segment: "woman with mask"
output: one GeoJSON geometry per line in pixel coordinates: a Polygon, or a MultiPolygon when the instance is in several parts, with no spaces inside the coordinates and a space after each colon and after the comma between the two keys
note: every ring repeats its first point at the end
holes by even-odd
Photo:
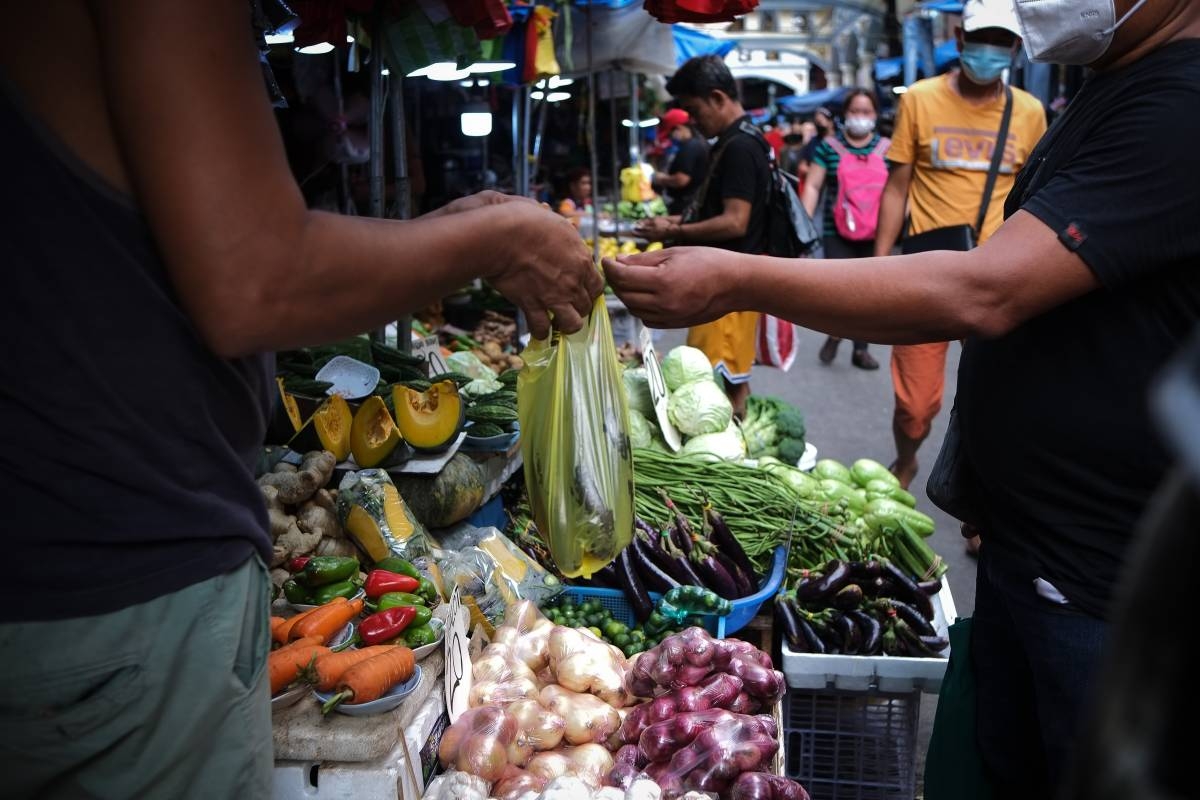
{"type": "MultiPolygon", "coordinates": [[[[824,257],[830,259],[868,258],[874,254],[874,233],[880,200],[888,176],[884,156],[890,143],[875,131],[879,111],[876,97],[868,89],[858,88],[847,94],[844,105],[844,124],[840,130],[820,142],[815,151],[813,161],[806,174],[802,202],[810,216],[815,215],[822,191],[826,193],[823,232],[824,257]],[[844,172],[847,181],[839,183],[839,176],[844,172]]],[[[868,353],[868,342],[855,340],[850,362],[862,370],[877,370],[880,364],[868,353]]],[[[841,338],[829,336],[819,351],[819,362],[828,365],[834,360],[841,338]]]]}

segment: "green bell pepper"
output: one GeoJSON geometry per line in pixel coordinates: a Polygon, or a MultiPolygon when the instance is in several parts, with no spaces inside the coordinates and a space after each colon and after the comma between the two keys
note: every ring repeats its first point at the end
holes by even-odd
{"type": "Polygon", "coordinates": [[[400,592],[390,592],[384,594],[377,599],[376,608],[379,612],[390,608],[404,606],[411,606],[422,607],[426,605],[424,599],[412,593],[400,592]]]}
{"type": "Polygon", "coordinates": [[[410,625],[403,633],[403,638],[406,645],[411,648],[415,648],[434,643],[438,638],[437,631],[430,625],[426,622],[425,624],[415,625],[410,625]]]}
{"type": "Polygon", "coordinates": [[[395,556],[390,556],[374,564],[375,568],[398,574],[402,574],[417,580],[421,580],[422,576],[415,566],[406,560],[395,556]]]}
{"type": "Polygon", "coordinates": [[[295,604],[311,604],[311,600],[307,589],[293,579],[288,579],[283,586],[283,592],[288,602],[295,604]]]}
{"type": "Polygon", "coordinates": [[[434,584],[427,578],[422,576],[418,579],[419,583],[416,594],[423,598],[427,604],[435,604],[441,600],[440,594],[434,584]]]}
{"type": "Polygon", "coordinates": [[[359,563],[356,557],[332,557],[326,556],[311,558],[300,572],[296,573],[295,578],[298,583],[309,588],[314,588],[341,582],[351,578],[359,572],[359,563]]]}
{"type": "Polygon", "coordinates": [[[309,595],[311,604],[318,605],[323,605],[338,597],[351,598],[359,591],[360,587],[357,583],[351,580],[345,580],[339,582],[320,586],[309,595]]]}

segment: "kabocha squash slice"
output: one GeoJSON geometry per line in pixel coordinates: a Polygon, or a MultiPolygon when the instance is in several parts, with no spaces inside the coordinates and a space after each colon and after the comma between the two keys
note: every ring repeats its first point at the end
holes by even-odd
{"type": "Polygon", "coordinates": [[[339,395],[331,395],[323,402],[288,443],[289,448],[298,452],[308,452],[314,450],[326,450],[332,453],[339,463],[346,460],[351,453],[351,431],[354,418],[345,399],[339,395]]]}
{"type": "Polygon", "coordinates": [[[303,426],[304,421],[301,416],[294,396],[285,390],[282,378],[277,378],[278,395],[276,400],[273,404],[264,443],[270,445],[282,445],[288,443],[303,426]]]}
{"type": "Polygon", "coordinates": [[[393,452],[401,440],[401,435],[381,397],[374,394],[365,400],[354,415],[350,435],[351,451],[357,464],[364,468],[374,467],[384,462],[393,452]]]}
{"type": "Polygon", "coordinates": [[[433,384],[424,392],[402,385],[393,386],[393,402],[395,413],[395,420],[401,435],[408,444],[418,450],[433,452],[444,450],[454,442],[462,428],[464,419],[464,405],[456,384],[450,380],[443,380],[433,384]]]}

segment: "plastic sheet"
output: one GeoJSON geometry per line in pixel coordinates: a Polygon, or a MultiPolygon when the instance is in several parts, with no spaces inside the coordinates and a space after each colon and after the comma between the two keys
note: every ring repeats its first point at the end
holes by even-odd
{"type": "MultiPolygon", "coordinates": [[[[778,745],[777,732],[769,717],[740,715],[719,710],[678,715],[677,719],[658,724],[672,729],[657,742],[655,752],[664,757],[653,761],[645,768],[645,775],[662,786],[664,799],[670,800],[690,791],[712,792],[724,797],[741,774],[769,769],[778,745]]],[[[643,742],[652,736],[657,726],[653,726],[642,733],[643,742]]]]}
{"type": "Polygon", "coordinates": [[[522,355],[525,365],[518,380],[518,400],[526,481],[534,520],[562,575],[587,577],[613,560],[631,541],[633,526],[633,475],[627,404],[603,295],[596,302],[583,330],[569,335],[554,333],[549,340],[533,340],[522,355]]]}
{"type": "Polygon", "coordinates": [[[443,766],[451,766],[468,774],[482,778],[490,783],[499,780],[509,767],[508,749],[517,740],[517,723],[500,708],[490,706],[470,709],[445,731],[439,746],[439,759],[443,766]]]}

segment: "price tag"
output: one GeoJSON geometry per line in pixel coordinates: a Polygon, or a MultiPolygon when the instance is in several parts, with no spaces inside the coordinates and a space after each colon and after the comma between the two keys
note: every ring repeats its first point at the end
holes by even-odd
{"type": "Polygon", "coordinates": [[[426,362],[429,376],[439,375],[450,371],[441,351],[441,347],[437,335],[425,337],[414,343],[412,354],[421,358],[426,362]]]}
{"type": "Polygon", "coordinates": [[[640,333],[640,341],[644,364],[647,374],[648,384],[658,423],[666,443],[673,451],[678,451],[682,445],[681,435],[670,420],[667,411],[669,395],[654,348],[650,329],[643,327],[640,333]]]}
{"type": "Polygon", "coordinates": [[[451,724],[469,709],[469,697],[472,677],[466,616],[466,612],[462,605],[458,587],[456,585],[449,601],[449,618],[445,635],[445,643],[444,692],[447,710],[451,724]]]}

